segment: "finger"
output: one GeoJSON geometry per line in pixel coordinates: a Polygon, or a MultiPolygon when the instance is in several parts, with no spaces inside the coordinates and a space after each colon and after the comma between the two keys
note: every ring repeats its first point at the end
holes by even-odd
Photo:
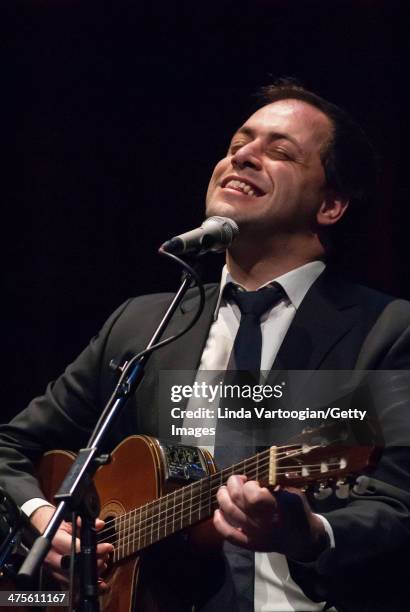
{"type": "MultiPolygon", "coordinates": [[[[67,575],[70,569],[71,559],[70,555],[64,555],[60,557],[60,562],[59,567],[63,575],[67,575]]],[[[108,565],[109,557],[107,554],[102,557],[97,559],[97,566],[99,574],[103,573],[107,569],[108,565]]],[[[58,560],[57,557],[54,562],[54,567],[56,567],[58,560]]]]}
{"type": "MultiPolygon", "coordinates": [[[[54,550],[61,554],[71,554],[72,539],[72,535],[64,531],[59,530],[53,540],[52,545],[54,550]]],[[[80,552],[80,542],[79,538],[76,538],[76,552],[80,552]]]]}
{"type": "Polygon", "coordinates": [[[226,539],[233,544],[247,548],[249,547],[249,539],[247,535],[240,530],[235,528],[226,521],[224,516],[222,512],[218,509],[214,511],[213,522],[214,526],[219,533],[226,539]]]}
{"type": "Polygon", "coordinates": [[[228,479],[227,486],[229,494],[233,502],[247,514],[249,509],[258,511],[259,507],[267,505],[271,509],[275,507],[275,500],[269,492],[267,488],[260,486],[259,482],[252,480],[245,480],[239,476],[235,476],[228,479]]]}
{"type": "Polygon", "coordinates": [[[100,575],[102,574],[107,570],[108,566],[108,565],[106,561],[102,559],[98,559],[97,562],[97,567],[98,575],[100,575]]]}
{"type": "Polygon", "coordinates": [[[248,481],[243,486],[242,491],[244,511],[255,520],[259,522],[260,520],[265,521],[270,518],[273,518],[277,509],[277,503],[275,498],[267,488],[261,487],[257,481],[248,481]]]}
{"type": "Polygon", "coordinates": [[[224,518],[232,527],[246,529],[249,525],[250,518],[233,502],[226,486],[221,486],[217,493],[217,500],[219,505],[219,509],[222,511],[224,518]]]}
{"type": "Polygon", "coordinates": [[[97,545],[97,555],[99,556],[103,556],[107,555],[108,556],[114,552],[114,547],[112,544],[108,543],[101,543],[97,545]]]}
{"type": "Polygon", "coordinates": [[[226,484],[229,490],[234,489],[235,491],[238,487],[240,489],[247,480],[247,476],[243,475],[236,474],[229,477],[226,484]]]}
{"type": "Polygon", "coordinates": [[[226,485],[229,495],[232,500],[234,504],[243,510],[243,487],[247,480],[247,477],[243,475],[233,475],[228,478],[226,485]]]}
{"type": "MultiPolygon", "coordinates": [[[[61,564],[63,558],[69,558],[69,554],[61,554],[55,550],[51,549],[45,559],[45,563],[47,567],[48,567],[52,570],[59,572],[64,573],[65,569],[61,564]]],[[[63,566],[64,564],[67,562],[63,562],[63,566]]]]}
{"type": "MultiPolygon", "coordinates": [[[[104,527],[105,523],[106,522],[102,519],[98,518],[95,521],[95,525],[97,529],[104,527]]],[[[76,520],[76,523],[78,527],[81,527],[82,522],[80,516],[78,516],[76,520]]],[[[72,524],[70,523],[69,523],[70,525],[72,524]]]]}
{"type": "Polygon", "coordinates": [[[104,579],[99,578],[98,581],[98,589],[101,594],[103,594],[110,590],[110,587],[108,583],[103,580],[104,579]]]}

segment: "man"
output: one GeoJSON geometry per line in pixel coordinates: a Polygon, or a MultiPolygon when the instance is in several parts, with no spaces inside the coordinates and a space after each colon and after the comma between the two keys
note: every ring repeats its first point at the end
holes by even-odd
{"type": "MultiPolygon", "coordinates": [[[[160,369],[224,370],[228,367],[242,319],[239,303],[224,287],[233,282],[243,291],[253,292],[275,282],[281,295],[260,317],[260,368],[351,370],[408,370],[410,361],[410,304],[333,278],[324,265],[329,232],[345,214],[351,201],[362,198],[370,179],[370,150],[360,129],[338,108],[296,85],[285,83],[268,89],[266,102],[236,131],[225,158],[216,165],[207,193],[206,214],[227,216],[237,221],[241,232],[228,251],[221,287],[208,286],[206,307],[197,325],[178,341],[160,350],[148,364],[144,381],[122,415],[110,440],[110,448],[130,433],[158,434],[158,380],[160,369]]],[[[340,610],[401,610],[407,601],[405,549],[410,540],[410,495],[408,491],[409,457],[402,436],[401,408],[405,402],[402,388],[387,396],[391,410],[399,410],[387,448],[363,491],[352,493],[350,499],[311,508],[301,492],[272,492],[240,474],[233,475],[218,493],[219,509],[215,512],[214,525],[227,542],[225,572],[222,584],[199,603],[202,610],[318,610],[333,606],[340,610]]],[[[84,444],[115,382],[108,364],[113,357],[118,359],[140,351],[169,303],[169,295],[153,295],[130,300],[112,315],[102,330],[67,371],[8,426],[2,427],[0,481],[42,531],[54,510],[42,501],[42,494],[32,476],[32,461],[51,446],[77,449],[84,444]]],[[[69,525],[61,528],[46,562],[62,581],[61,558],[70,551],[69,525]]],[[[190,294],[170,326],[169,334],[181,329],[196,299],[190,294]]],[[[103,569],[110,544],[99,544],[99,567],[103,569]]]]}

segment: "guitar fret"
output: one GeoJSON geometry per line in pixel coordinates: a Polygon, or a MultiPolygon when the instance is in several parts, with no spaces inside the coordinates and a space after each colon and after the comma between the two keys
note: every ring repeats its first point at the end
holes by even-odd
{"type": "Polygon", "coordinates": [[[148,534],[149,522],[149,507],[147,503],[146,508],[145,527],[145,546],[147,546],[149,542],[148,538],[149,538],[148,534]]]}
{"type": "Polygon", "coordinates": [[[126,541],[126,516],[124,513],[122,516],[121,522],[121,526],[122,546],[122,557],[126,556],[125,555],[126,541]]]}
{"type": "Polygon", "coordinates": [[[119,532],[120,544],[118,554],[120,559],[122,555],[121,549],[122,551],[123,545],[123,528],[122,530],[123,515],[120,515],[119,520],[119,532]]]}
{"type": "Polygon", "coordinates": [[[192,492],[193,488],[191,484],[190,489],[190,494],[189,511],[189,526],[192,522],[192,492]]]}
{"type": "Polygon", "coordinates": [[[127,516],[125,513],[123,516],[123,554],[124,558],[126,554],[127,538],[127,516]]]}
{"type": "Polygon", "coordinates": [[[198,520],[202,519],[201,518],[202,504],[202,484],[203,480],[202,478],[199,482],[199,497],[198,516],[198,520]]]}
{"type": "Polygon", "coordinates": [[[160,539],[160,522],[161,516],[161,498],[159,498],[157,505],[158,510],[157,519],[157,541],[161,540],[160,539]]]}
{"type": "Polygon", "coordinates": [[[142,514],[142,505],[139,509],[139,513],[138,532],[138,543],[137,545],[139,550],[141,547],[141,532],[142,514]]]}
{"type": "Polygon", "coordinates": [[[123,541],[122,524],[122,515],[120,515],[119,518],[118,526],[119,538],[118,558],[119,560],[121,557],[121,549],[123,545],[123,541]]]}
{"type": "Polygon", "coordinates": [[[151,525],[150,538],[150,544],[152,544],[154,540],[153,537],[154,519],[153,507],[151,507],[150,518],[151,525]]]}
{"type": "Polygon", "coordinates": [[[136,552],[138,543],[137,532],[137,526],[139,526],[139,524],[137,519],[138,511],[137,507],[134,511],[134,515],[133,534],[133,540],[132,553],[136,552]]]}
{"type": "Polygon", "coordinates": [[[212,510],[211,506],[212,502],[211,489],[211,484],[212,480],[210,479],[213,477],[209,476],[208,479],[208,516],[211,516],[212,510]]]}
{"type": "Polygon", "coordinates": [[[140,549],[141,545],[141,510],[142,509],[138,508],[136,510],[135,521],[134,542],[134,547],[133,545],[134,552],[138,551],[140,549]]]}
{"type": "Polygon", "coordinates": [[[136,522],[137,509],[132,509],[128,514],[128,548],[127,555],[131,555],[135,552],[136,548],[135,549],[136,543],[136,522]]]}
{"type": "Polygon", "coordinates": [[[165,523],[164,532],[164,536],[165,538],[168,534],[168,530],[167,532],[168,526],[168,496],[166,496],[166,500],[165,515],[165,523]]]}
{"type": "Polygon", "coordinates": [[[183,524],[183,512],[184,504],[183,506],[184,500],[184,493],[182,490],[181,501],[181,507],[180,514],[181,512],[180,521],[180,526],[182,530],[183,524]]]}
{"type": "Polygon", "coordinates": [[[143,544],[144,548],[146,546],[147,528],[147,506],[145,506],[145,515],[143,525],[145,525],[145,527],[143,531],[143,544]]]}
{"type": "Polygon", "coordinates": [[[127,539],[127,515],[125,514],[123,514],[122,522],[123,542],[123,555],[125,558],[126,553],[127,539]]]}
{"type": "Polygon", "coordinates": [[[129,513],[125,515],[125,525],[126,533],[125,537],[126,549],[126,554],[129,555],[130,539],[130,520],[131,518],[129,513]]]}
{"type": "Polygon", "coordinates": [[[173,510],[172,515],[172,533],[176,532],[175,531],[175,511],[176,493],[176,489],[173,494],[174,498],[173,510]]]}

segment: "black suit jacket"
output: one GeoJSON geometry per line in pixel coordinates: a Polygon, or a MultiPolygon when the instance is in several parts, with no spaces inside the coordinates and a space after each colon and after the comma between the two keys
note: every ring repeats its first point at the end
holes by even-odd
{"type": "MultiPolygon", "coordinates": [[[[401,609],[408,600],[407,574],[409,567],[406,557],[410,542],[410,461],[404,433],[410,419],[410,400],[406,377],[386,382],[386,409],[393,415],[390,439],[399,443],[386,450],[368,482],[367,490],[324,512],[335,534],[336,548],[325,552],[315,563],[305,564],[288,561],[293,577],[312,600],[329,602],[341,610],[377,610],[389,603],[389,610],[401,609]]],[[[85,444],[102,408],[110,395],[117,376],[108,366],[112,358],[122,361],[144,348],[170,301],[170,294],[153,294],[129,300],[110,317],[100,332],[58,380],[49,385],[44,396],[37,398],[9,424],[0,428],[0,483],[21,505],[30,498],[42,496],[34,477],[32,463],[46,450],[53,448],[77,449],[85,444]]],[[[326,271],[318,278],[305,297],[290,327],[274,364],[275,369],[410,370],[410,304],[362,287],[336,280],[326,271]]],[[[128,435],[138,433],[158,436],[160,411],[158,385],[160,370],[195,370],[198,366],[211,323],[218,295],[218,285],[209,285],[206,290],[206,305],[198,323],[184,336],[153,354],[147,365],[143,383],[126,407],[106,445],[109,450],[128,435]]],[[[198,299],[195,290],[188,293],[167,331],[170,335],[180,330],[194,314],[198,299]]]]}

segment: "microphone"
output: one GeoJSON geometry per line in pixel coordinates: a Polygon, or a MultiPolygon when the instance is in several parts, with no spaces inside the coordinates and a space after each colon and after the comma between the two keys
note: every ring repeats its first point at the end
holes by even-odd
{"type": "Polygon", "coordinates": [[[200,255],[204,254],[209,251],[216,252],[223,252],[232,242],[239,233],[239,229],[237,223],[231,219],[225,217],[213,216],[205,220],[200,227],[189,231],[174,237],[163,243],[160,249],[166,252],[176,254],[192,253],[200,255]]]}

